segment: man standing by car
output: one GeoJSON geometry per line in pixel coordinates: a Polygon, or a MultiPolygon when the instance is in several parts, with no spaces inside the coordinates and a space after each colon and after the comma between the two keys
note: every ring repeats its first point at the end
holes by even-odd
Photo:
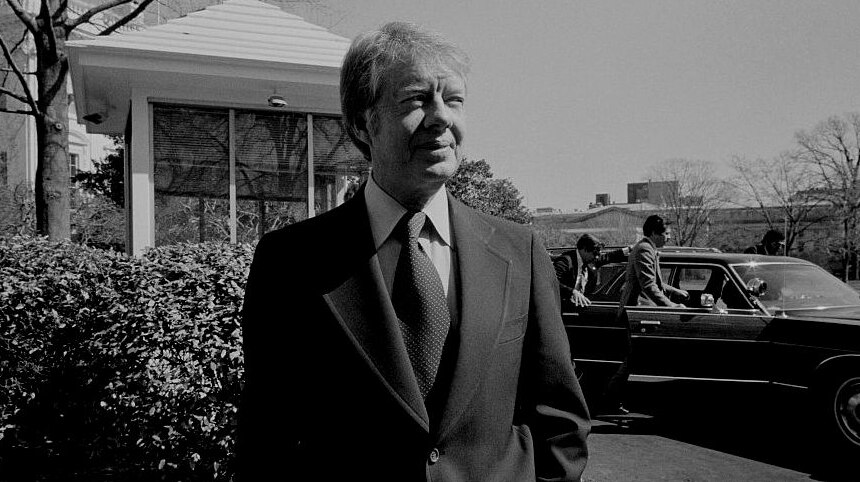
{"type": "Polygon", "coordinates": [[[344,59],[340,81],[341,102],[347,133],[372,166],[371,178],[349,201],[324,214],[264,235],[256,249],[243,305],[244,390],[239,425],[239,470],[243,481],[359,480],[413,482],[580,480],[587,458],[588,412],[577,379],[560,313],[556,281],[544,245],[529,228],[477,212],[454,199],[444,187],[464,158],[467,57],[461,50],[437,34],[407,23],[393,22],[355,38],[344,59]]]}
{"type": "Polygon", "coordinates": [[[770,255],[774,256],[779,255],[784,255],[785,248],[784,235],[779,231],[771,229],[765,233],[760,243],[749,247],[743,252],[746,254],[753,254],[770,255]]]}
{"type": "Polygon", "coordinates": [[[630,328],[626,310],[627,306],[645,305],[673,307],[683,307],[683,304],[673,302],[672,298],[686,300],[689,296],[686,291],[664,284],[661,274],[657,249],[663,247],[671,237],[671,232],[660,215],[650,215],[643,224],[644,237],[632,247],[626,270],[626,276],[617,313],[618,326],[626,326],[628,332],[625,358],[616,374],[611,378],[604,397],[605,408],[606,413],[628,414],[628,410],[623,405],[623,396],[629,374],[630,342],[630,328]]]}
{"type": "Polygon", "coordinates": [[[600,252],[600,246],[596,238],[590,234],[585,233],[577,241],[575,249],[563,252],[553,263],[559,283],[560,293],[562,303],[570,302],[577,307],[589,306],[591,304],[585,293],[589,280],[589,266],[595,262],[600,252]]]}

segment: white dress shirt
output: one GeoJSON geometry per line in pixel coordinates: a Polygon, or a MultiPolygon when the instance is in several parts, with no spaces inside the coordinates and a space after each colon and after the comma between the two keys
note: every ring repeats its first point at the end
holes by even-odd
{"type": "Polygon", "coordinates": [[[576,255],[578,270],[577,276],[575,282],[573,289],[580,292],[584,295],[588,280],[588,269],[586,265],[583,261],[578,250],[577,249],[576,255]]]}
{"type": "MultiPolygon", "coordinates": [[[[399,257],[401,246],[401,242],[391,235],[394,229],[408,210],[386,192],[376,183],[371,175],[366,184],[365,191],[365,201],[372,233],[381,268],[389,293],[391,293],[394,275],[399,257]]],[[[418,240],[421,247],[431,260],[440,276],[446,297],[456,281],[452,278],[452,240],[446,189],[442,188],[421,211],[426,214],[427,219],[418,240]]]]}

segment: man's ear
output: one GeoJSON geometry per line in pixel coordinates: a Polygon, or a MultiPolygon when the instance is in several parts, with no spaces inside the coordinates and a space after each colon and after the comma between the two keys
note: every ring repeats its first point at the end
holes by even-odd
{"type": "Polygon", "coordinates": [[[370,111],[368,108],[363,114],[360,118],[356,120],[356,132],[358,139],[370,147],[372,145],[371,138],[369,131],[369,123],[370,111]]]}

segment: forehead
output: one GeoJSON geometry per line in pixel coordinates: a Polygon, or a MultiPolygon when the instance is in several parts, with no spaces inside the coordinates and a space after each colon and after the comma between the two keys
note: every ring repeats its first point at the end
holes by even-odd
{"type": "Polygon", "coordinates": [[[444,82],[453,86],[461,85],[465,88],[465,80],[462,74],[439,59],[422,60],[397,62],[388,69],[383,79],[383,86],[390,91],[395,91],[412,86],[428,84],[429,83],[444,82]]]}

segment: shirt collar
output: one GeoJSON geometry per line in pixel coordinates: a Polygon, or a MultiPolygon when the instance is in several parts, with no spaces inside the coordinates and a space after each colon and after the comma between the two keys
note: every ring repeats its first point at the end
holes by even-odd
{"type": "MultiPolygon", "coordinates": [[[[382,189],[370,175],[365,188],[365,198],[367,210],[376,249],[378,250],[389,237],[399,221],[408,210],[382,189]]],[[[447,193],[444,187],[436,193],[422,210],[430,220],[443,244],[451,247],[451,237],[447,193]]]]}

